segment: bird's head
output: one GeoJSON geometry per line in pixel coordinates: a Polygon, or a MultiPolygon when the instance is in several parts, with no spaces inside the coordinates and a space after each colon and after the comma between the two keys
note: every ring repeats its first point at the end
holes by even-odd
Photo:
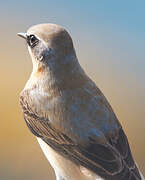
{"type": "Polygon", "coordinates": [[[75,59],[75,52],[73,47],[73,43],[71,38],[67,31],[65,29],[58,25],[52,24],[41,24],[30,27],[27,32],[28,33],[18,33],[19,36],[24,38],[26,41],[28,45],[28,49],[32,59],[33,65],[34,67],[39,66],[47,67],[51,69],[54,68],[58,70],[59,66],[63,65],[61,64],[66,64],[75,59]]]}
{"type": "Polygon", "coordinates": [[[32,59],[33,66],[33,70],[32,75],[36,74],[38,79],[43,73],[43,77],[47,77],[49,78],[51,74],[51,79],[53,79],[59,84],[63,82],[63,86],[68,85],[74,81],[75,85],[78,78],[83,71],[80,66],[76,57],[75,51],[74,49],[72,40],[69,34],[65,29],[58,25],[52,24],[41,24],[30,27],[27,32],[28,33],[18,33],[19,36],[24,38],[26,41],[28,45],[28,49],[32,59]]]}

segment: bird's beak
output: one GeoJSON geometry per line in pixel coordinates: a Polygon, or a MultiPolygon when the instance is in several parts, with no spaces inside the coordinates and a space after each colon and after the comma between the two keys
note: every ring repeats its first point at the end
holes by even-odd
{"type": "Polygon", "coordinates": [[[19,32],[21,33],[17,33],[17,35],[25,39],[27,39],[27,34],[25,33],[19,32]]]}

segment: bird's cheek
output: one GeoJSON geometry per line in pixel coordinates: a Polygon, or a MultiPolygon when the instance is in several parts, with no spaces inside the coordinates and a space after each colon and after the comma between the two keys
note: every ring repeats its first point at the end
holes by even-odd
{"type": "Polygon", "coordinates": [[[50,54],[50,49],[49,48],[44,45],[46,44],[39,44],[39,46],[36,46],[33,50],[32,48],[32,53],[33,53],[37,61],[43,61],[49,58],[50,54]]]}

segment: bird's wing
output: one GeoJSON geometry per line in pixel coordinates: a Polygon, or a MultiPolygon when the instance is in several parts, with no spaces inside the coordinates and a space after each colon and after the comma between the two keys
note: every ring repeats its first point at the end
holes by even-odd
{"type": "MultiPolygon", "coordinates": [[[[65,157],[68,158],[79,166],[83,166],[89,169],[107,180],[139,180],[141,179],[136,166],[133,160],[128,143],[127,139],[119,123],[117,123],[113,130],[108,133],[107,128],[110,129],[114,126],[107,125],[107,123],[103,126],[99,123],[97,128],[95,123],[91,122],[95,128],[91,127],[90,129],[90,133],[84,131],[84,136],[88,138],[86,138],[81,141],[77,138],[73,139],[66,130],[64,132],[58,128],[49,121],[49,117],[43,116],[38,115],[38,113],[30,107],[28,101],[28,97],[22,95],[20,98],[20,103],[22,107],[24,118],[28,126],[32,133],[38,137],[42,138],[46,143],[59,153],[65,157]]],[[[99,117],[101,118],[105,116],[106,108],[104,112],[101,111],[99,117]]],[[[111,115],[111,118],[116,118],[115,116],[111,115]]],[[[115,122],[109,119],[110,123],[115,122]]],[[[98,111],[99,114],[99,108],[98,111]]]]}

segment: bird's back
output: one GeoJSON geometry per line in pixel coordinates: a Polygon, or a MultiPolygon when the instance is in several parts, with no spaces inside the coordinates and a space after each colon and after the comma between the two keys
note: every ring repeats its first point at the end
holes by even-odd
{"type": "Polygon", "coordinates": [[[56,152],[69,159],[80,167],[83,166],[97,174],[108,180],[128,180],[137,180],[141,179],[138,171],[131,154],[127,139],[111,107],[101,92],[91,80],[87,80],[89,81],[81,87],[74,89],[66,89],[52,97],[49,93],[41,92],[36,87],[23,91],[20,98],[25,120],[32,133],[39,137],[47,144],[55,150],[56,152]]]}

